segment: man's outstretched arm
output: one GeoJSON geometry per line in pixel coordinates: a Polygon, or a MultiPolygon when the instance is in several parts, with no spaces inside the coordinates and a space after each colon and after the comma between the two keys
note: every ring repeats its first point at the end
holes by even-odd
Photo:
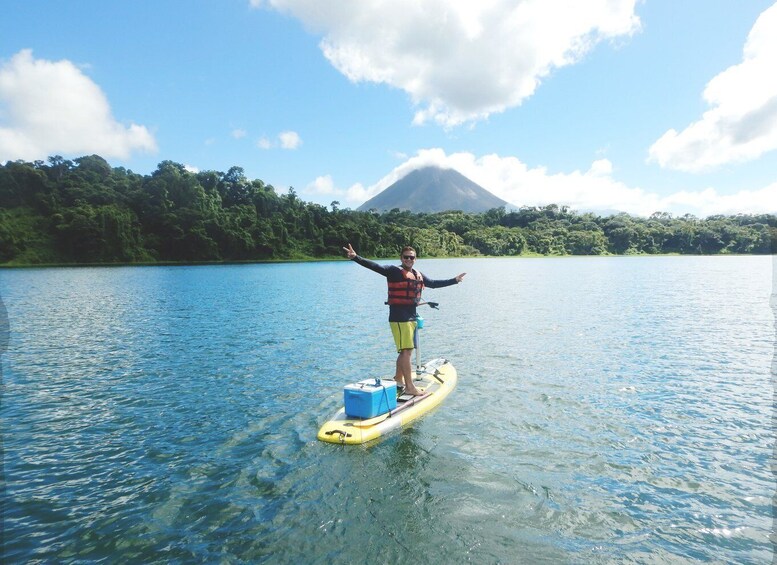
{"type": "Polygon", "coordinates": [[[352,247],[350,242],[347,247],[343,247],[343,249],[346,253],[348,258],[353,261],[375,272],[384,276],[388,276],[391,267],[380,265],[374,262],[359,256],[352,247]]]}

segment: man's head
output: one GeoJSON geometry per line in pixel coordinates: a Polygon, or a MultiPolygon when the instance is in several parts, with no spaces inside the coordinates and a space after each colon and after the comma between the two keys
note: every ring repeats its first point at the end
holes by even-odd
{"type": "Polygon", "coordinates": [[[411,269],[413,265],[416,258],[416,252],[414,248],[409,246],[405,246],[402,250],[400,255],[402,266],[407,269],[411,269]]]}

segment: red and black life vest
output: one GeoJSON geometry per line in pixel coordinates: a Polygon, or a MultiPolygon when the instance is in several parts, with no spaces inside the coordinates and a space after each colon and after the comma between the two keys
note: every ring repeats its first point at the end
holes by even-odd
{"type": "Polygon", "coordinates": [[[394,282],[388,281],[388,299],[387,304],[392,305],[405,305],[410,306],[417,305],[421,299],[421,294],[424,287],[422,274],[413,269],[411,270],[401,269],[404,278],[403,280],[394,282]]]}

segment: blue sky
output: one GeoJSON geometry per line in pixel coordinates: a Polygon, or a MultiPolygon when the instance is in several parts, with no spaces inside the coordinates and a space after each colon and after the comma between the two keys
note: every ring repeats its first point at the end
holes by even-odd
{"type": "Polygon", "coordinates": [[[70,158],[94,153],[141,174],[151,173],[162,159],[179,162],[194,170],[227,171],[232,165],[284,192],[292,186],[304,200],[355,208],[414,168],[431,164],[452,167],[515,206],[559,203],[580,210],[616,210],[644,216],[656,211],[703,216],[719,213],[777,212],[777,6],[773,1],[687,0],[424,0],[201,0],[187,3],[86,0],[70,3],[0,0],[4,24],[0,40],[0,160],[36,160],[57,154],[70,158]]]}

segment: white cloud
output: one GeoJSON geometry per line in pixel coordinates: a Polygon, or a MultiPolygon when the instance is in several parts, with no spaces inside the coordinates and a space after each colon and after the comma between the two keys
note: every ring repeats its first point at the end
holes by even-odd
{"type": "Polygon", "coordinates": [[[266,136],[262,136],[256,143],[257,147],[264,150],[268,150],[278,146],[283,149],[292,150],[298,149],[302,144],[302,139],[295,131],[284,131],[277,135],[277,142],[273,141],[266,136]]]}
{"type": "Polygon", "coordinates": [[[318,176],[313,182],[306,187],[307,192],[323,196],[336,195],[339,191],[335,188],[333,180],[330,175],[318,176]]]}
{"type": "MultiPolygon", "coordinates": [[[[655,212],[668,212],[678,215],[689,213],[701,217],[717,214],[758,213],[777,213],[777,182],[759,189],[741,191],[731,195],[722,195],[712,188],[699,191],[682,191],[666,196],[635,187],[630,187],[613,177],[613,164],[607,159],[595,160],[587,171],[574,171],[566,173],[553,173],[542,167],[530,168],[515,157],[492,154],[479,157],[467,152],[448,154],[442,149],[434,148],[420,151],[373,185],[365,188],[359,184],[346,189],[337,189],[330,177],[326,177],[327,196],[336,196],[343,206],[356,208],[413,170],[425,166],[432,165],[454,169],[514,206],[543,206],[551,204],[565,205],[579,211],[621,211],[640,216],[647,216],[655,212]]],[[[313,195],[310,185],[306,190],[313,195]]]]}
{"type": "Polygon", "coordinates": [[[258,148],[265,150],[272,148],[272,143],[267,137],[263,136],[256,143],[258,148]]]}
{"type": "Polygon", "coordinates": [[[313,182],[306,186],[303,192],[304,195],[319,201],[323,198],[340,201],[343,206],[356,208],[370,197],[361,183],[357,183],[346,189],[337,188],[331,176],[327,175],[317,177],[313,182]]]}
{"type": "Polygon", "coordinates": [[[240,139],[245,138],[247,134],[246,130],[239,128],[237,128],[232,130],[231,135],[234,139],[240,139]]]}
{"type": "Polygon", "coordinates": [[[69,61],[51,61],[33,58],[31,50],[21,50],[9,60],[0,62],[0,162],[20,159],[28,161],[42,159],[55,154],[76,155],[96,153],[108,158],[113,157],[126,159],[135,151],[156,152],[156,140],[146,127],[134,124],[122,125],[113,116],[107,99],[101,88],[69,61]]]}
{"type": "Polygon", "coordinates": [[[293,150],[298,148],[302,143],[300,136],[294,131],[285,131],[279,134],[279,138],[280,144],[283,149],[288,149],[293,150]]]}
{"type": "Polygon", "coordinates": [[[633,11],[637,0],[440,0],[392,0],[340,0],[333,2],[306,0],[250,0],[253,7],[267,6],[291,14],[306,24],[312,31],[323,35],[320,46],[327,59],[350,80],[383,83],[407,91],[418,108],[414,121],[419,124],[432,120],[447,127],[480,119],[518,105],[533,93],[542,79],[554,69],[575,63],[599,42],[632,34],[639,29],[639,20],[633,11]]]}
{"type": "Polygon", "coordinates": [[[777,52],[777,3],[760,15],[750,32],[743,51],[743,60],[740,64],[730,67],[712,79],[705,88],[704,97],[710,108],[702,117],[681,132],[671,129],[653,144],[649,151],[649,160],[657,162],[661,167],[691,172],[703,172],[724,164],[751,161],[777,148],[777,52]]]}

